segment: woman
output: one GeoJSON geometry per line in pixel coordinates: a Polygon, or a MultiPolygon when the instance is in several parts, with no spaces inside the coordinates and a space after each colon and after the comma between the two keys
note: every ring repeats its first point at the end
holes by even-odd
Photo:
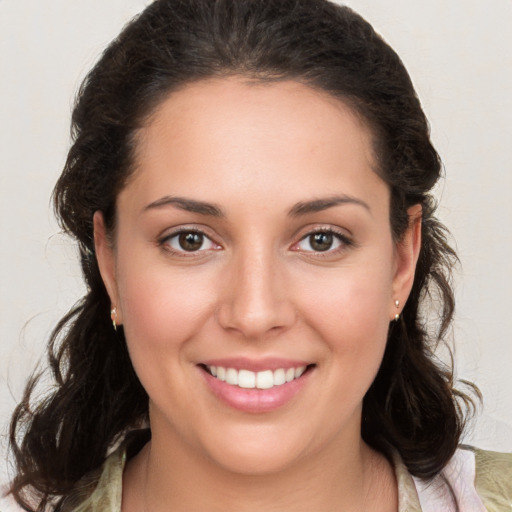
{"type": "Polygon", "coordinates": [[[395,53],[354,12],[322,0],[156,0],[109,47],[82,86],[73,115],[74,142],[55,192],[55,206],[63,227],[77,239],[88,295],[56,326],[49,355],[57,386],[54,393],[34,409],[30,404],[33,382],[13,417],[11,439],[19,470],[11,491],[27,510],[158,510],[380,510],[505,510],[512,497],[510,456],[467,450],[456,452],[470,398],[453,387],[451,372],[436,363],[431,352],[450,324],[454,306],[448,271],[455,257],[436,218],[430,192],[440,175],[440,160],[430,142],[427,124],[407,73],[395,53]],[[440,322],[434,329],[424,325],[425,298],[438,297],[440,322]]]}

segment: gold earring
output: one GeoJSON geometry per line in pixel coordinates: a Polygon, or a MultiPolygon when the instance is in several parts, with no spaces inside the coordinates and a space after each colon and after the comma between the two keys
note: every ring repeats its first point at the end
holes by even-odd
{"type": "Polygon", "coordinates": [[[112,324],[115,331],[117,331],[117,326],[116,322],[117,316],[117,308],[115,307],[113,307],[110,312],[111,316],[112,324]]]}
{"type": "MultiPolygon", "coordinates": [[[[400,319],[400,315],[397,311],[394,318],[395,322],[399,320],[400,319]]],[[[401,302],[399,300],[395,300],[395,306],[398,310],[401,302]]]]}

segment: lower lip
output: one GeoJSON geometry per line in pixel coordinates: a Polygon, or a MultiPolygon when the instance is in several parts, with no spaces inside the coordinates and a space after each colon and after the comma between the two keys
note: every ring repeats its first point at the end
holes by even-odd
{"type": "Polygon", "coordinates": [[[200,370],[203,375],[208,386],[215,396],[230,407],[244,412],[253,413],[261,413],[273,411],[282,407],[291,401],[302,389],[308,381],[313,368],[310,368],[300,377],[288,383],[267,389],[248,389],[228,384],[214,377],[201,367],[200,370]]]}

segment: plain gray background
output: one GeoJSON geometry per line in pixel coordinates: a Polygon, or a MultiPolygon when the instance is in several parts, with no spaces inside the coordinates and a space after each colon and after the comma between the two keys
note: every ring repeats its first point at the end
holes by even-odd
{"type": "MultiPolygon", "coordinates": [[[[512,180],[512,2],[508,0],[392,0],[352,0],[345,2],[368,19],[401,56],[409,71],[431,123],[433,140],[446,166],[446,178],[436,189],[440,202],[439,216],[453,232],[462,265],[456,276],[457,312],[454,333],[458,377],[477,382],[484,395],[484,409],[465,440],[488,449],[512,450],[512,180]]],[[[73,96],[86,71],[127,20],[150,2],[139,0],[0,0],[0,428],[0,448],[4,450],[8,418],[21,394],[27,376],[41,356],[51,328],[82,294],[81,279],[72,243],[60,234],[52,215],[49,198],[65,159],[69,141],[69,120],[73,96]]],[[[0,465],[0,484],[7,480],[6,466],[0,465]]],[[[7,511],[11,505],[0,500],[0,510],[7,511]]]]}

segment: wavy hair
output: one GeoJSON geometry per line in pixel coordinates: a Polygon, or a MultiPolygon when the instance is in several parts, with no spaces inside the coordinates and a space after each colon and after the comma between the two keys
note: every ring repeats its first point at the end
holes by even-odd
{"type": "Polygon", "coordinates": [[[93,213],[103,211],[109,232],[115,229],[116,197],[131,175],[136,149],[136,132],[169,94],[194,82],[209,78],[238,75],[259,81],[295,80],[339,98],[361,116],[373,132],[379,174],[391,190],[390,221],[394,238],[398,241],[408,226],[408,207],[422,205],[422,245],[411,294],[399,321],[390,325],[387,347],[378,375],[363,400],[362,436],[369,445],[385,454],[391,445],[398,451],[412,474],[427,479],[437,474],[452,456],[459,442],[468,410],[474,405],[470,397],[454,389],[452,368],[440,364],[433,354],[436,347],[444,339],[453,316],[454,304],[450,273],[457,257],[447,242],[447,231],[434,216],[435,204],[430,191],[441,175],[441,161],[430,140],[429,127],[408,74],[399,58],[367,22],[350,9],[324,0],[156,0],[134,19],[108,47],[79,89],[72,117],[72,143],[64,169],[54,189],[54,208],[63,230],[77,241],[87,294],[55,327],[48,346],[49,365],[55,384],[50,393],[38,401],[34,391],[39,376],[32,377],[11,421],[10,441],[18,471],[9,490],[25,510],[45,511],[67,495],[80,478],[101,466],[110,448],[139,423],[148,420],[148,397],[132,368],[122,330],[113,331],[109,316],[110,301],[100,275],[93,244],[93,213]],[[435,323],[426,321],[426,308],[434,310],[435,323]]]}

